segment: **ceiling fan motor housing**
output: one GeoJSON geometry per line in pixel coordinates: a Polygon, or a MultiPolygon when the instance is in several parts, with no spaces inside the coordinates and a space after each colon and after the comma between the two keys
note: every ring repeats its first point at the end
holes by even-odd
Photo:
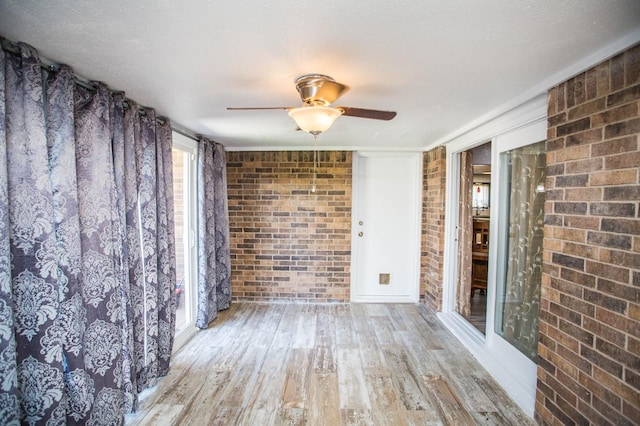
{"type": "Polygon", "coordinates": [[[295,81],[296,86],[304,104],[316,106],[328,106],[337,99],[350,88],[345,85],[336,82],[332,77],[321,74],[308,74],[298,77],[295,81]]]}

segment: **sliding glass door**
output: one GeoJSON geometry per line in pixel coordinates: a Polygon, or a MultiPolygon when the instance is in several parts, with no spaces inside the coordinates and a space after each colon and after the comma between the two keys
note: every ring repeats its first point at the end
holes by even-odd
{"type": "Polygon", "coordinates": [[[501,216],[504,220],[498,222],[498,236],[499,240],[495,316],[495,332],[530,359],[535,361],[537,353],[539,315],[542,268],[546,166],[545,141],[505,151],[500,154],[501,172],[501,197],[503,197],[501,216]]]}
{"type": "Polygon", "coordinates": [[[196,142],[174,132],[173,139],[174,203],[174,213],[176,252],[176,276],[177,283],[175,295],[176,307],[175,336],[174,350],[178,349],[195,331],[195,261],[196,257],[195,232],[195,172],[197,147],[196,142]]]}
{"type": "Polygon", "coordinates": [[[488,131],[471,133],[447,145],[447,190],[445,260],[445,286],[443,296],[443,312],[439,316],[445,324],[473,354],[521,407],[532,416],[534,410],[537,374],[537,345],[541,284],[546,168],[545,138],[546,134],[545,99],[541,97],[532,107],[538,117],[527,124],[516,124],[506,118],[521,119],[520,114],[514,114],[487,127],[488,131]],[[474,307],[486,301],[486,315],[484,324],[474,307]],[[479,160],[482,146],[490,151],[490,161],[479,160]],[[468,176],[472,167],[474,171],[471,182],[468,176]],[[500,128],[505,130],[492,134],[488,133],[500,128]],[[471,161],[466,158],[471,151],[473,155],[471,161]],[[473,194],[479,198],[474,205],[473,194]]]}

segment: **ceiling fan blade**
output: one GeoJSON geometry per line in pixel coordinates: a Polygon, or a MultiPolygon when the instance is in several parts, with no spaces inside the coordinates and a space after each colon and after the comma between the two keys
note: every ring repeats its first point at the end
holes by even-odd
{"type": "Polygon", "coordinates": [[[359,108],[355,108],[343,106],[335,107],[343,111],[343,115],[348,116],[381,120],[390,120],[394,118],[397,113],[392,111],[386,111],[366,109],[359,108]]]}
{"type": "Polygon", "coordinates": [[[295,107],[228,107],[225,109],[230,110],[289,110],[295,107]]]}

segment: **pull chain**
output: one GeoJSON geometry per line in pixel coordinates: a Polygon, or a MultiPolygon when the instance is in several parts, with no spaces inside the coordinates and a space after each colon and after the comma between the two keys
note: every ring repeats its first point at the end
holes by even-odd
{"type": "Polygon", "coordinates": [[[313,170],[313,180],[311,192],[314,193],[316,192],[316,179],[317,171],[316,173],[317,161],[317,134],[314,134],[314,149],[313,170]]]}

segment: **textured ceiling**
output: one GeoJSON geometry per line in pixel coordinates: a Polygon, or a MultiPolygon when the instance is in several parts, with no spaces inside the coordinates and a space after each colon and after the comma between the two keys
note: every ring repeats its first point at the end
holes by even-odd
{"type": "Polygon", "coordinates": [[[640,0],[474,0],[302,1],[264,0],[212,1],[196,0],[172,1],[0,0],[0,36],[32,44],[44,58],[71,65],[79,76],[102,81],[141,104],[151,106],[178,125],[222,143],[229,149],[295,149],[312,145],[312,136],[295,130],[295,124],[284,111],[226,111],[227,106],[299,106],[300,100],[293,82],[298,75],[323,72],[352,89],[337,101],[337,105],[398,111],[397,118],[388,122],[342,116],[318,141],[321,147],[351,149],[421,149],[443,141],[486,119],[504,112],[611,54],[640,40],[640,0]]]}

